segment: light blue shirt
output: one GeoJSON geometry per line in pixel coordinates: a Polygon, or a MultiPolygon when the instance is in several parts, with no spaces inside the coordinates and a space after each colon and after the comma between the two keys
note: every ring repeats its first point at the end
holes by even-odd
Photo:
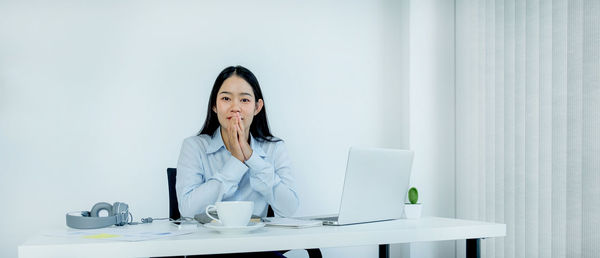
{"type": "Polygon", "coordinates": [[[204,134],[186,138],[183,143],[177,167],[176,189],[180,213],[185,217],[192,217],[197,214],[205,212],[205,207],[219,201],[254,201],[254,214],[260,216],[266,216],[268,203],[270,204],[277,216],[288,217],[293,215],[298,208],[299,202],[295,191],[290,159],[289,158],[283,141],[274,142],[258,141],[251,136],[250,144],[253,151],[251,156],[247,161],[242,162],[233,156],[225,147],[219,126],[212,137],[204,134]]]}

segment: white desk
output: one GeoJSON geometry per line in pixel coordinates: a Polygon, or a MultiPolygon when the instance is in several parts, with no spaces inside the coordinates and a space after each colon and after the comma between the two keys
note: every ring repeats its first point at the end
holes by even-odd
{"type": "MultiPolygon", "coordinates": [[[[19,258],[44,257],[149,257],[183,255],[228,253],[334,247],[368,245],[380,245],[380,251],[384,251],[385,256],[389,244],[417,242],[467,239],[467,256],[479,256],[479,238],[502,237],[506,235],[506,225],[502,224],[434,217],[430,217],[417,220],[399,220],[342,226],[328,226],[299,229],[293,229],[273,227],[266,227],[248,234],[225,235],[200,227],[196,233],[148,241],[130,242],[104,240],[63,238],[46,236],[41,233],[34,236],[18,247],[19,258]]],[[[166,222],[156,222],[135,227],[159,227],[177,229],[166,222]]]]}

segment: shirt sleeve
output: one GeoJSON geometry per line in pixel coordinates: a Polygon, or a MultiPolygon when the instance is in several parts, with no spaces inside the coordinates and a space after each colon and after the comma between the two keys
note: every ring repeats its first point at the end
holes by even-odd
{"type": "Polygon", "coordinates": [[[202,162],[203,155],[207,155],[198,142],[195,142],[193,138],[188,138],[183,142],[177,168],[176,187],[179,209],[182,216],[187,217],[192,217],[199,213],[203,213],[207,206],[221,200],[224,194],[229,191],[237,189],[238,184],[248,167],[234,157],[226,161],[221,170],[215,173],[211,173],[213,176],[208,177],[202,162]]]}
{"type": "Polygon", "coordinates": [[[299,205],[299,201],[294,186],[294,178],[292,173],[291,162],[283,141],[277,142],[273,153],[272,151],[273,163],[269,162],[255,152],[251,156],[245,163],[249,167],[250,181],[251,186],[256,192],[260,193],[271,206],[277,216],[288,217],[293,215],[296,211],[299,205]]]}

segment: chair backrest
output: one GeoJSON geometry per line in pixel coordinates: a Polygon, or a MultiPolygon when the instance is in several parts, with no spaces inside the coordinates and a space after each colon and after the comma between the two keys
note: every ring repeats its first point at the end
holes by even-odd
{"type": "Polygon", "coordinates": [[[167,168],[168,189],[169,193],[169,218],[175,220],[179,219],[181,217],[178,206],[178,202],[177,197],[175,185],[176,185],[176,178],[177,172],[176,168],[167,168]]]}
{"type": "Polygon", "coordinates": [[[274,212],[270,205],[268,205],[267,217],[274,217],[274,212]]]}

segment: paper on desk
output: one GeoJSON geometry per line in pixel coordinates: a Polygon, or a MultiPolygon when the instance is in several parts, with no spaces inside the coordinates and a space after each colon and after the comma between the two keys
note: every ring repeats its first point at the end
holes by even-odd
{"type": "Polygon", "coordinates": [[[302,228],[311,227],[322,226],[322,222],[321,221],[309,220],[305,220],[289,218],[270,217],[268,218],[263,218],[264,222],[267,226],[279,226],[283,227],[302,228]]]}
{"type": "Polygon", "coordinates": [[[121,241],[141,241],[173,236],[189,234],[197,231],[197,229],[169,230],[138,229],[133,227],[108,227],[108,228],[84,230],[72,230],[56,231],[44,233],[44,235],[54,237],[82,238],[89,239],[107,239],[121,241]]]}

